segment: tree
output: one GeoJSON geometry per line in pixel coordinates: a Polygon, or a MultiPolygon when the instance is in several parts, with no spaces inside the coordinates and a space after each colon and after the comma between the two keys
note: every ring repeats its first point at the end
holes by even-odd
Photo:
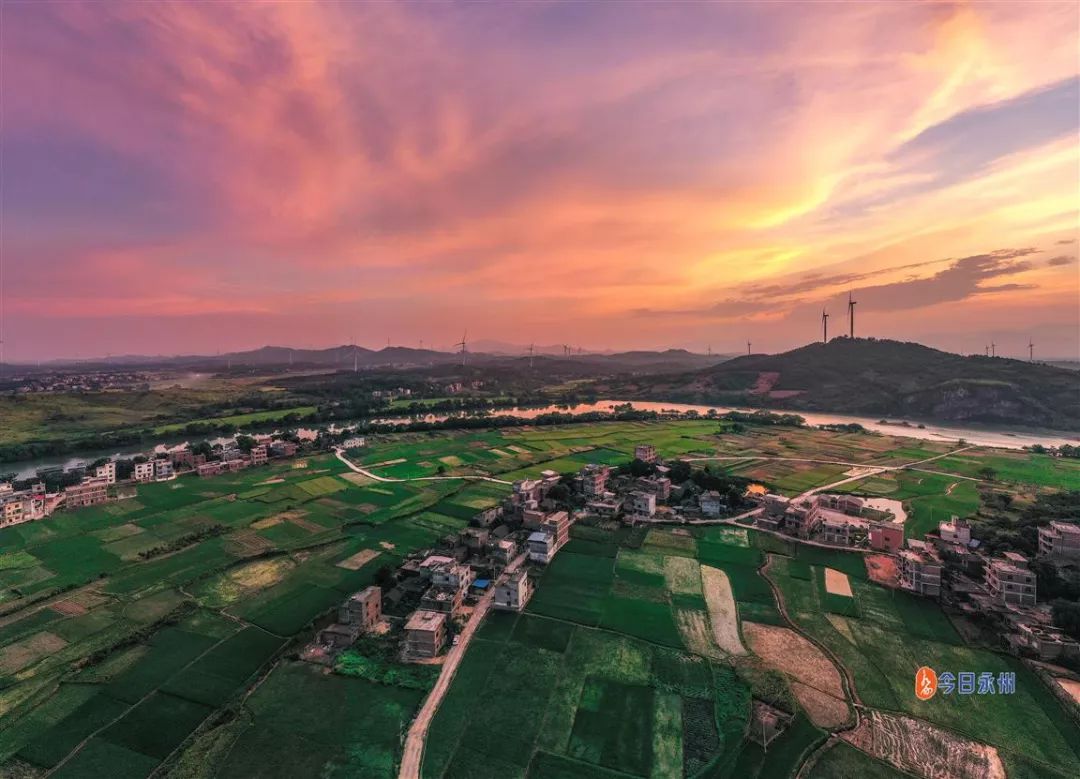
{"type": "Polygon", "coordinates": [[[245,435],[238,435],[236,438],[236,445],[241,451],[248,452],[257,444],[253,437],[245,435]]]}
{"type": "Polygon", "coordinates": [[[642,477],[647,476],[653,473],[655,469],[655,466],[642,460],[635,458],[629,465],[629,471],[632,476],[637,477],[642,477]]]}
{"type": "Polygon", "coordinates": [[[1061,628],[1065,633],[1074,638],[1080,639],[1080,602],[1058,599],[1052,602],[1052,612],[1054,624],[1061,628]]]}
{"type": "Polygon", "coordinates": [[[201,455],[210,458],[213,454],[213,448],[209,441],[204,440],[190,447],[191,452],[196,456],[201,455]]]}
{"type": "Polygon", "coordinates": [[[988,481],[992,481],[996,479],[996,471],[992,468],[988,466],[984,466],[978,470],[978,474],[981,479],[988,481]]]}
{"type": "Polygon", "coordinates": [[[681,484],[689,479],[691,474],[692,468],[689,463],[678,459],[669,466],[669,477],[674,484],[681,484]]]}

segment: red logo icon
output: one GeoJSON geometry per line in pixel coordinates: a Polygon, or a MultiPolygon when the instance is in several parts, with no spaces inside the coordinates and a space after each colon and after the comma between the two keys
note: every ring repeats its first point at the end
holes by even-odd
{"type": "Polygon", "coordinates": [[[918,699],[925,701],[930,699],[936,694],[938,685],[937,674],[932,668],[924,666],[919,668],[915,676],[915,694],[918,699]]]}

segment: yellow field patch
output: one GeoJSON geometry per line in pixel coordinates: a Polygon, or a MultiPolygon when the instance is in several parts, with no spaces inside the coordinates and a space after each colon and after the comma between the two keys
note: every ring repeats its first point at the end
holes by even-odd
{"type": "Polygon", "coordinates": [[[379,556],[380,552],[369,549],[365,549],[337,563],[336,566],[351,570],[358,570],[372,560],[379,556]]]}
{"type": "Polygon", "coordinates": [[[674,612],[676,624],[680,634],[687,648],[696,654],[717,659],[721,659],[724,655],[717,647],[712,636],[708,618],[704,612],[694,609],[676,608],[674,612]]]}
{"type": "Polygon", "coordinates": [[[250,524],[250,527],[257,530],[265,529],[279,524],[285,520],[279,515],[258,520],[250,524]]]}
{"type": "Polygon", "coordinates": [[[500,457],[512,457],[513,455],[505,451],[498,449],[493,448],[488,450],[491,453],[495,454],[500,457]]]}
{"type": "Polygon", "coordinates": [[[724,571],[708,566],[701,566],[702,586],[716,643],[719,648],[731,654],[741,655],[746,653],[739,634],[736,605],[728,578],[724,571]]]}
{"type": "Polygon", "coordinates": [[[832,626],[847,640],[854,645],[857,645],[853,630],[847,618],[841,615],[826,612],[825,616],[832,626]]]}
{"type": "Polygon", "coordinates": [[[665,581],[670,592],[677,594],[685,594],[696,595],[701,594],[702,583],[700,566],[694,559],[678,556],[664,556],[663,561],[665,581]]]}
{"type": "Polygon", "coordinates": [[[256,592],[277,584],[295,567],[295,563],[287,557],[280,557],[254,561],[225,572],[207,586],[204,599],[205,606],[218,607],[236,602],[256,592]]]}
{"type": "Polygon", "coordinates": [[[825,568],[825,581],[826,589],[829,594],[837,595],[847,597],[853,597],[853,593],[847,575],[841,572],[831,568],[825,568]]]}
{"type": "Polygon", "coordinates": [[[452,455],[442,457],[438,458],[440,462],[453,467],[459,466],[463,464],[463,462],[459,457],[452,455]]]}

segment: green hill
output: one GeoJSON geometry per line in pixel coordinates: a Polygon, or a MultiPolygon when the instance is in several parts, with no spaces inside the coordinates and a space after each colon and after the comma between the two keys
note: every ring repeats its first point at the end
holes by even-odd
{"type": "Polygon", "coordinates": [[[745,405],[865,415],[896,416],[958,422],[1007,423],[1067,430],[1080,430],[1080,377],[1078,373],[1053,366],[1010,359],[957,355],[918,344],[886,340],[835,338],[827,344],[815,343],[777,355],[747,355],[701,371],[628,379],[609,384],[604,390],[617,397],[734,405],[745,405]]]}

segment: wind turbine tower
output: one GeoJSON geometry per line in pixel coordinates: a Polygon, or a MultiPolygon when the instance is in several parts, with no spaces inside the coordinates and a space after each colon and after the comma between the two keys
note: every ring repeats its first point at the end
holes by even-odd
{"type": "Polygon", "coordinates": [[[1029,351],[1029,361],[1033,363],[1033,353],[1034,345],[1032,340],[1029,336],[1029,345],[1028,343],[1029,351]]]}
{"type": "Polygon", "coordinates": [[[751,354],[751,341],[747,339],[746,345],[747,343],[747,355],[750,356],[751,354]]]}
{"type": "Polygon", "coordinates": [[[467,335],[467,329],[463,334],[462,340],[458,343],[454,345],[459,347],[462,358],[462,365],[463,367],[466,363],[467,345],[466,341],[467,335]]]}
{"type": "Polygon", "coordinates": [[[823,339],[823,343],[828,343],[827,331],[829,314],[823,309],[822,314],[823,339]]]}
{"type": "Polygon", "coordinates": [[[996,357],[996,346],[995,342],[992,341],[990,345],[991,354],[989,355],[992,357],[996,357]]]}
{"type": "Polygon", "coordinates": [[[531,370],[533,366],[534,354],[534,344],[530,344],[529,349],[529,358],[530,356],[529,366],[531,370]]]}
{"type": "Polygon", "coordinates": [[[854,313],[857,302],[852,297],[851,293],[849,292],[848,308],[849,318],[849,337],[853,339],[854,337],[854,313]]]}

